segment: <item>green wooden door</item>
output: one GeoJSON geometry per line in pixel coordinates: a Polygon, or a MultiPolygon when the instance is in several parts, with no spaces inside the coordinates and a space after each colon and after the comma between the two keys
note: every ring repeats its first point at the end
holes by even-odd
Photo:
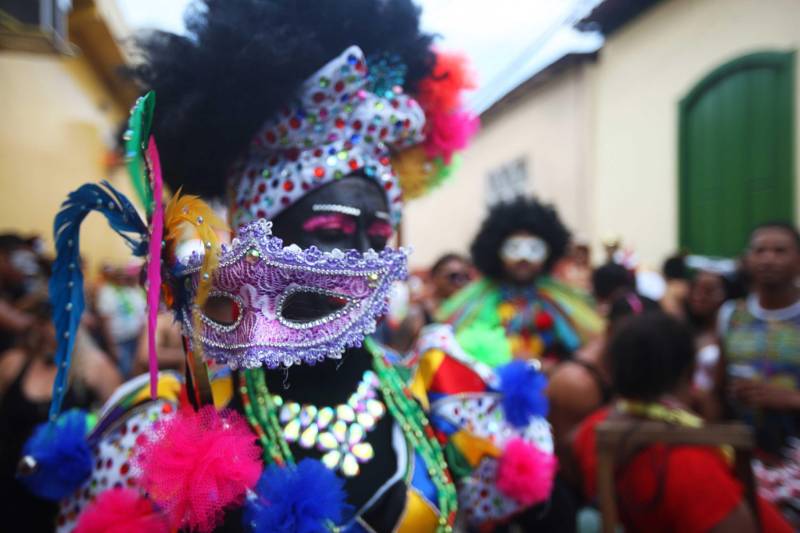
{"type": "Polygon", "coordinates": [[[794,219],[794,201],[793,132],[794,110],[793,73],[794,53],[761,53],[745,56],[719,67],[699,82],[680,103],[680,180],[680,245],[692,253],[711,255],[736,256],[745,248],[748,233],[757,224],[765,221],[794,219]]]}

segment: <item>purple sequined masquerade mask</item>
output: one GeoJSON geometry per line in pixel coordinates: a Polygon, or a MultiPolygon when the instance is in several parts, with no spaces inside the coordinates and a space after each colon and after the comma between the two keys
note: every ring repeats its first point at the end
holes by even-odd
{"type": "MultiPolygon", "coordinates": [[[[405,279],[407,259],[405,250],[386,249],[380,252],[370,250],[362,254],[354,250],[323,252],[314,247],[304,250],[295,245],[284,247],[280,239],[271,235],[271,223],[260,218],[242,228],[230,246],[223,246],[218,267],[212,279],[211,297],[228,298],[235,307],[232,323],[216,323],[201,310],[188,305],[179,311],[187,337],[199,339],[206,355],[233,368],[275,367],[306,363],[313,364],[328,358],[340,358],[346,348],[360,346],[364,336],[373,332],[378,318],[386,312],[388,292],[393,281],[405,279]],[[292,295],[309,293],[334,299],[342,305],[325,315],[304,321],[292,320],[285,315],[286,304],[292,295]],[[199,313],[200,330],[194,338],[192,313],[199,313]]],[[[196,253],[191,256],[185,271],[187,287],[193,292],[198,286],[201,257],[196,253]]]]}

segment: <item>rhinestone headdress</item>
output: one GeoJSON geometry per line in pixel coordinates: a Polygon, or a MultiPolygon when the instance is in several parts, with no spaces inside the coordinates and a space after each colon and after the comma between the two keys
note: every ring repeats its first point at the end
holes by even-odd
{"type": "Polygon", "coordinates": [[[374,92],[363,52],[356,46],[351,46],[309,78],[300,89],[297,101],[266,122],[250,144],[247,154],[234,167],[229,178],[234,187],[231,226],[235,229],[257,218],[271,219],[310,191],[347,175],[358,172],[378,182],[385,191],[393,222],[399,221],[402,204],[402,193],[390,161],[391,150],[398,150],[422,143],[425,114],[414,99],[404,94],[398,84],[388,95],[384,88],[378,95],[374,92]]]}

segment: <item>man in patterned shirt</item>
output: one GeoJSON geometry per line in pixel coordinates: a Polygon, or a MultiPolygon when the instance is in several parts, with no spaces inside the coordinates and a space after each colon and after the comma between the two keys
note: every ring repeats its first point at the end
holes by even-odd
{"type": "Polygon", "coordinates": [[[782,506],[785,513],[797,526],[800,521],[800,465],[796,464],[796,458],[800,457],[800,376],[800,289],[796,283],[800,274],[800,235],[795,227],[786,223],[761,224],[752,232],[746,258],[746,265],[752,280],[751,292],[745,300],[727,302],[720,311],[720,333],[727,362],[730,398],[734,415],[754,428],[762,461],[755,466],[762,490],[780,486],[771,499],[782,506]],[[782,478],[776,485],[775,476],[782,478]]]}

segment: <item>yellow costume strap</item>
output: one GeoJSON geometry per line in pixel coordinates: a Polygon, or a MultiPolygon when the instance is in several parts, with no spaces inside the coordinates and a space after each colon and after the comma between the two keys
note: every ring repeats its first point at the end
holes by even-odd
{"type": "Polygon", "coordinates": [[[409,388],[413,395],[420,403],[425,411],[430,411],[430,405],[427,392],[438,369],[444,360],[446,356],[443,351],[436,349],[432,349],[423,354],[421,358],[409,388]]]}
{"type": "Polygon", "coordinates": [[[406,507],[400,523],[396,529],[397,533],[413,533],[429,531],[436,531],[439,521],[439,514],[432,504],[412,488],[409,488],[407,495],[406,507]]]}

